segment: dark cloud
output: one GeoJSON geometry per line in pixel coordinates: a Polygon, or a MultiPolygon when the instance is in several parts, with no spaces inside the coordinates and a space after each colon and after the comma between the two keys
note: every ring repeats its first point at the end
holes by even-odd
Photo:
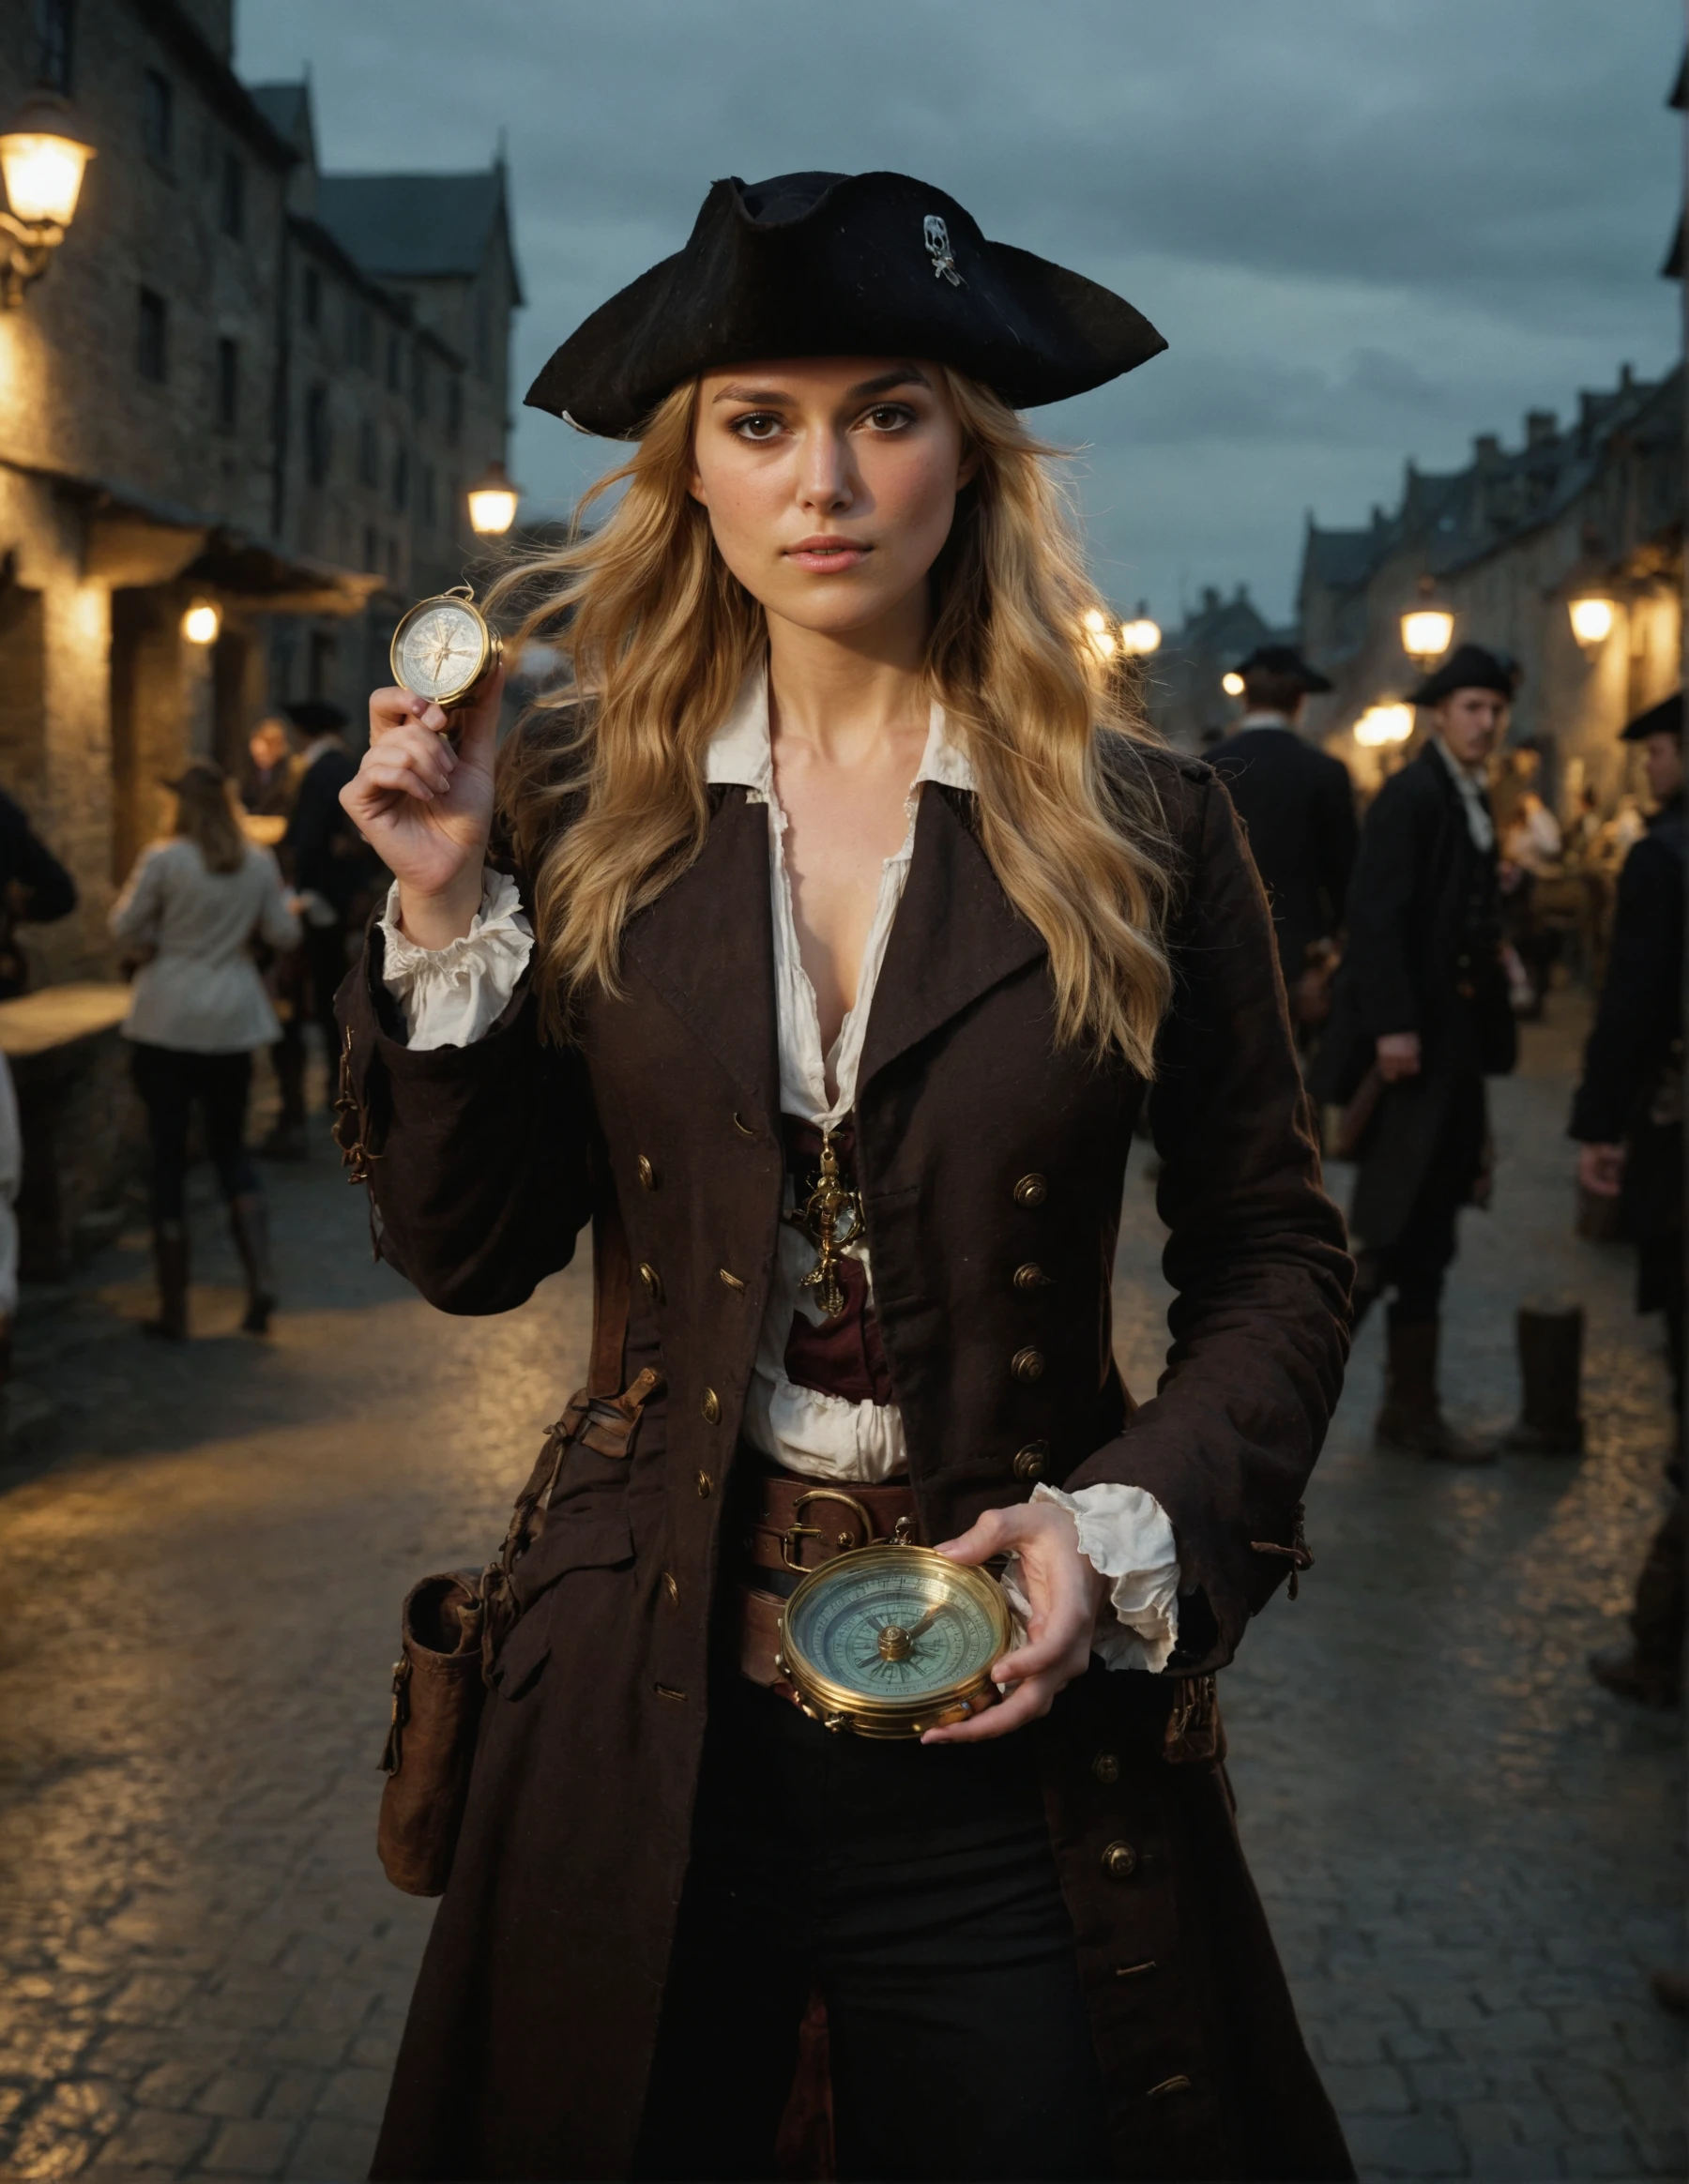
{"type": "MultiPolygon", "coordinates": [[[[586,311],[682,238],[709,179],[811,167],[896,167],[937,181],[967,203],[989,232],[1068,261],[1127,293],[1169,335],[1172,350],[1130,380],[1043,415],[1054,435],[1085,446],[1081,489],[1102,570],[1117,589],[1173,615],[1181,587],[1247,578],[1271,612],[1286,609],[1307,506],[1330,522],[1358,521],[1397,489],[1404,456],[1452,466],[1477,430],[1514,431],[1526,406],[1571,407],[1578,385],[1610,384],[1622,359],[1657,372],[1678,350],[1677,292],[1656,278],[1681,183],[1681,132],[1663,103],[1684,34],[1675,0],[1595,8],[1584,0],[244,0],[238,60],[249,78],[312,72],[324,160],[344,170],[483,164],[506,127],[528,308],[520,325],[516,390],[586,311]]],[[[520,423],[515,461],[538,505],[561,505],[595,471],[603,451],[531,415],[520,423]]]]}

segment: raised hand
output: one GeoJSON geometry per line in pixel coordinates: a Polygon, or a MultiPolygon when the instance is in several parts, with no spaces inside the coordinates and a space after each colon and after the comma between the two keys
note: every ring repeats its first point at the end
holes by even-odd
{"type": "Polygon", "coordinates": [[[492,814],[495,737],[504,677],[500,669],[477,699],[449,717],[438,706],[397,687],[379,690],[370,699],[371,743],[356,776],[341,793],[341,801],[357,827],[399,880],[401,915],[404,933],[423,948],[437,948],[467,932],[480,902],[481,880],[492,814]],[[449,725],[458,731],[456,751],[444,736],[449,725]]]}

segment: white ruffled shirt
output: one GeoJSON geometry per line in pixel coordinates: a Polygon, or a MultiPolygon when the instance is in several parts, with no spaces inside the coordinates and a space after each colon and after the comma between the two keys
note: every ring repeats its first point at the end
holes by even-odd
{"type": "MultiPolygon", "coordinates": [[[[907,830],[898,852],[883,861],[875,913],[859,972],[856,1004],[846,1015],[829,1054],[822,1051],[816,996],[801,960],[784,842],[787,820],[775,789],[765,668],[749,675],[734,709],[708,746],[707,781],[738,787],[768,809],[781,1110],[824,1129],[835,1125],[854,1107],[861,1052],[877,979],[911,864],[921,785],[931,781],[972,793],[976,781],[966,756],[948,739],[942,708],[933,705],[925,751],[905,801],[907,830]],[[827,1092],[829,1062],[836,1094],[827,1092]]],[[[842,1485],[878,1482],[906,1470],[906,1444],[897,1405],[858,1403],[792,1383],[784,1372],[784,1354],[795,1311],[820,1324],[820,1313],[799,1283],[814,1263],[814,1248],[795,1225],[784,1222],[742,1427],[747,1440],[784,1468],[842,1485]]],[[[1173,1527],[1158,1502],[1144,1489],[1111,1482],[1073,1493],[1040,1484],[1032,1498],[1056,1502],[1073,1517],[1081,1550],[1110,1584],[1092,1644],[1108,1667],[1162,1670],[1177,1641],[1179,1565],[1173,1527]]],[[[487,872],[480,908],[467,934],[436,952],[420,948],[399,930],[396,884],[385,918],[384,982],[405,1014],[414,1049],[469,1044],[485,1034],[513,993],[532,950],[533,935],[510,877],[487,872]]],[[[1003,1580],[1012,1603],[1024,1621],[1028,1611],[1012,1559],[1003,1580]]],[[[872,1268],[866,1241],[846,1248],[863,1266],[872,1299],[872,1268]]]]}

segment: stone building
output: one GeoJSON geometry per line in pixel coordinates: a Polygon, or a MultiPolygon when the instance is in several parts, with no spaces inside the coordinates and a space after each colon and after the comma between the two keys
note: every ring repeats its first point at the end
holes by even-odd
{"type": "Polygon", "coordinates": [[[320,691],[358,707],[397,614],[411,597],[458,579],[470,550],[464,488],[506,448],[509,314],[520,301],[502,166],[467,176],[332,177],[319,174],[304,86],[245,87],[232,70],[232,0],[17,0],[0,13],[0,120],[41,87],[69,98],[76,129],[96,146],[72,227],[18,308],[0,311],[0,776],[80,881],[79,914],[31,940],[44,977],[97,974],[110,963],[104,918],[114,888],[160,818],[159,780],[196,751],[234,759],[266,701],[320,691]],[[200,602],[219,611],[215,643],[190,643],[183,616],[200,602]]]}
{"type": "Polygon", "coordinates": [[[1213,586],[1204,587],[1198,608],[1185,611],[1183,623],[1144,664],[1148,709],[1154,726],[1176,747],[1194,753],[1229,732],[1240,715],[1240,701],[1225,692],[1221,678],[1261,645],[1295,642],[1295,631],[1272,628],[1255,607],[1245,585],[1240,584],[1229,599],[1213,586]]]}
{"type": "Polygon", "coordinates": [[[1453,642],[1474,641],[1511,652],[1525,672],[1513,713],[1513,739],[1534,738],[1544,750],[1549,792],[1563,796],[1586,781],[1609,804],[1622,784],[1628,758],[1614,737],[1626,717],[1676,688],[1681,676],[1685,387],[1681,367],[1650,383],[1624,367],[1614,387],[1581,394],[1575,417],[1564,426],[1552,411],[1529,412],[1518,446],[1506,449],[1498,434],[1478,435],[1469,463],[1452,473],[1431,474],[1408,465],[1400,505],[1353,530],[1307,527],[1298,597],[1302,643],[1337,685],[1331,696],[1310,703],[1309,728],[1347,761],[1363,782],[1377,779],[1379,757],[1356,746],[1351,729],[1367,706],[1402,697],[1417,675],[1401,645],[1401,615],[1417,603],[1438,604],[1453,613],[1453,642]],[[1576,597],[1609,600],[1612,629],[1603,642],[1579,645],[1568,612],[1576,597]]]}

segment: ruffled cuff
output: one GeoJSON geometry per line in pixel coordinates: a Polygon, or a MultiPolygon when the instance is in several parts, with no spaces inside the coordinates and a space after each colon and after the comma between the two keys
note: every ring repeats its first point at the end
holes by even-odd
{"type": "Polygon", "coordinates": [[[380,925],[384,935],[383,979],[406,1019],[409,1047],[418,1051],[471,1044],[481,1039],[508,1004],[527,965],[534,943],[533,929],[520,906],[519,890],[512,877],[489,869],[483,872],[481,903],[468,933],[437,950],[423,949],[403,933],[399,923],[399,889],[394,882],[380,925]]]}
{"type": "MultiPolygon", "coordinates": [[[[1041,1484],[1031,1498],[1055,1502],[1074,1519],[1080,1550],[1109,1583],[1109,1592],[1099,1612],[1092,1649],[1109,1669],[1164,1670],[1177,1642],[1179,1569],[1174,1530],[1165,1511],[1145,1489],[1109,1482],[1083,1489],[1073,1494],[1041,1484]]],[[[1002,1581],[1017,1620],[1024,1621],[1029,1608],[1016,1583],[1012,1561],[1002,1581]]]]}

